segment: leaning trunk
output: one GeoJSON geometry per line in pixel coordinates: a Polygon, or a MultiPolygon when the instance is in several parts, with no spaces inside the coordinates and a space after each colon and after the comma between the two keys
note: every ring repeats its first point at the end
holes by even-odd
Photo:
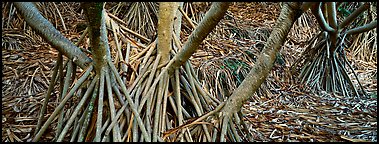
{"type": "Polygon", "coordinates": [[[227,115],[230,116],[234,113],[238,112],[241,108],[244,103],[252,96],[264,81],[268,75],[272,68],[274,64],[276,56],[284,42],[293,24],[300,15],[301,15],[300,4],[296,2],[297,3],[289,3],[284,5],[282,9],[279,17],[268,40],[257,61],[257,62],[244,80],[239,86],[233,93],[226,103],[222,111],[227,115]]]}
{"type": "Polygon", "coordinates": [[[50,44],[54,47],[60,52],[66,56],[70,59],[76,64],[83,69],[87,68],[91,62],[91,59],[83,52],[69,40],[62,35],[48,20],[43,17],[33,3],[29,2],[16,2],[14,3],[18,10],[24,18],[28,25],[30,26],[37,32],[50,44]]]}

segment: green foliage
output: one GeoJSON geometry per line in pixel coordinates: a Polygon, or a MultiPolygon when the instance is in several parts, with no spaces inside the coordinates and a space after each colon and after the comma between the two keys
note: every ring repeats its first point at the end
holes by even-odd
{"type": "Polygon", "coordinates": [[[350,11],[342,7],[340,7],[338,8],[338,12],[339,12],[344,16],[342,17],[346,17],[350,15],[352,13],[350,11]]]}
{"type": "Polygon", "coordinates": [[[285,64],[285,62],[281,54],[279,53],[277,53],[275,62],[282,66],[286,65],[285,64]]]}
{"type": "Polygon", "coordinates": [[[377,92],[372,92],[371,94],[370,92],[370,97],[373,98],[377,98],[377,92]]]}
{"type": "Polygon", "coordinates": [[[237,85],[238,85],[243,81],[244,77],[242,73],[239,71],[245,70],[247,70],[249,67],[249,65],[244,62],[240,60],[238,60],[232,59],[234,60],[228,59],[224,59],[224,63],[229,70],[230,70],[232,74],[237,80],[237,85]],[[238,71],[238,69],[239,69],[241,70],[238,71]]]}

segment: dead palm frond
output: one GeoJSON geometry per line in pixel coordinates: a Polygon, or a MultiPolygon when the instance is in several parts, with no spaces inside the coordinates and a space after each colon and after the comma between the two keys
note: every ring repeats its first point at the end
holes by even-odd
{"type": "MultiPolygon", "coordinates": [[[[351,49],[352,56],[357,60],[359,60],[372,63],[370,62],[376,63],[377,59],[377,37],[376,28],[365,33],[357,34],[352,40],[352,44],[349,49],[351,49]]],[[[369,23],[377,18],[376,8],[372,5],[371,5],[370,9],[369,9],[367,14],[363,15],[362,20],[360,25],[364,25],[369,23]]]]}

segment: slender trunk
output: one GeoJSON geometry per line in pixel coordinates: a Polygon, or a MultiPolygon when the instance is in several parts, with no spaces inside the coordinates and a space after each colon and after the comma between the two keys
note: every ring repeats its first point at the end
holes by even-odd
{"type": "Polygon", "coordinates": [[[96,73],[100,73],[100,70],[105,66],[107,62],[106,63],[107,58],[110,58],[110,54],[109,49],[107,35],[105,23],[105,18],[103,8],[103,3],[82,3],[82,6],[84,10],[87,17],[89,32],[91,51],[93,52],[94,68],[96,72],[96,73]]]}
{"type": "Polygon", "coordinates": [[[318,22],[322,29],[323,30],[329,32],[333,32],[336,30],[334,29],[328,25],[327,21],[326,20],[322,11],[323,8],[322,5],[323,7],[322,3],[319,3],[317,7],[318,8],[312,9],[312,12],[315,16],[318,22]]]}
{"type": "Polygon", "coordinates": [[[56,49],[64,55],[68,57],[69,59],[73,60],[74,63],[83,69],[87,68],[90,64],[92,60],[83,52],[69,40],[62,35],[48,20],[43,17],[33,3],[29,2],[14,2],[14,3],[18,10],[24,18],[28,25],[30,26],[38,33],[50,44],[56,49]]]}
{"type": "Polygon", "coordinates": [[[161,59],[160,64],[163,64],[169,61],[171,59],[169,58],[170,54],[172,38],[173,27],[175,14],[176,11],[178,6],[176,2],[161,2],[159,6],[159,11],[158,30],[158,45],[157,43],[158,53],[162,56],[161,59]]]}
{"type": "Polygon", "coordinates": [[[181,27],[182,21],[182,15],[179,9],[180,7],[182,10],[184,2],[178,2],[179,7],[176,11],[176,18],[174,20],[174,30],[177,37],[180,38],[181,27]]]}
{"type": "MultiPolygon", "coordinates": [[[[101,77],[100,84],[102,88],[100,90],[99,97],[96,97],[100,103],[103,99],[104,93],[105,77],[108,76],[107,71],[108,71],[107,66],[108,62],[107,61],[111,59],[109,46],[108,43],[108,38],[106,29],[105,16],[105,11],[103,8],[103,2],[98,3],[94,3],[90,2],[91,3],[82,3],[83,8],[87,19],[89,31],[90,42],[91,48],[93,53],[94,67],[96,74],[101,77]]],[[[96,137],[95,141],[100,141],[101,134],[100,129],[102,121],[102,114],[95,116],[97,120],[96,137]]],[[[117,142],[121,140],[119,133],[118,134],[119,128],[117,123],[112,130],[114,138],[113,140],[117,142]]],[[[115,118],[115,114],[113,104],[113,98],[108,98],[110,104],[111,114],[111,119],[114,120],[115,118]]],[[[97,109],[103,110],[103,104],[98,104],[99,108],[97,109]]],[[[108,88],[108,94],[112,92],[108,88]]],[[[107,83],[107,89],[109,86],[108,81],[107,83]]],[[[98,111],[97,113],[102,113],[102,111],[98,111]]],[[[96,91],[99,88],[95,88],[96,91]]]]}
{"type": "Polygon", "coordinates": [[[275,60],[276,56],[284,42],[293,24],[296,20],[301,14],[300,5],[297,1],[294,3],[288,3],[284,5],[282,9],[279,17],[268,40],[257,61],[257,62],[244,80],[228,99],[222,111],[227,116],[232,116],[232,114],[238,112],[241,108],[244,103],[252,96],[264,81],[268,75],[272,68],[275,60]]]}

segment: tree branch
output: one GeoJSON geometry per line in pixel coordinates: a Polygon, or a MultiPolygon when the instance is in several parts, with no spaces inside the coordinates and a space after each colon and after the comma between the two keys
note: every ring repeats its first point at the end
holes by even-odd
{"type": "Polygon", "coordinates": [[[377,27],[377,20],[373,21],[371,23],[363,25],[364,26],[357,27],[353,29],[348,30],[346,33],[347,34],[353,35],[354,34],[361,33],[372,30],[373,29],[377,27]]]}
{"type": "Polygon", "coordinates": [[[29,2],[14,2],[14,4],[17,8],[18,10],[24,18],[28,25],[32,27],[36,32],[40,34],[40,36],[44,38],[47,42],[60,52],[66,56],[70,59],[77,65],[83,69],[87,68],[90,64],[92,61],[90,58],[69,40],[62,35],[48,20],[43,17],[33,3],[29,2]]]}
{"type": "Polygon", "coordinates": [[[231,3],[225,2],[217,2],[213,3],[210,9],[206,14],[194,31],[191,34],[181,50],[180,50],[170,62],[168,65],[169,76],[173,73],[175,69],[179,67],[187,61],[190,57],[197,49],[200,44],[216,26],[221,19],[222,19],[230,4],[231,3]]]}
{"type": "Polygon", "coordinates": [[[368,9],[370,5],[369,3],[366,3],[362,5],[351,14],[346,18],[343,21],[338,27],[341,29],[346,27],[348,25],[354,20],[363,12],[368,9]]]}
{"type": "Polygon", "coordinates": [[[178,2],[178,8],[175,13],[176,13],[176,17],[175,15],[176,18],[174,20],[174,31],[177,37],[180,38],[181,27],[182,21],[182,15],[179,9],[179,8],[183,8],[183,6],[184,2],[178,2]]]}
{"type": "Polygon", "coordinates": [[[335,31],[330,33],[331,44],[332,46],[331,50],[332,50],[333,52],[336,47],[336,45],[339,33],[337,22],[336,10],[336,6],[335,2],[327,2],[326,4],[327,8],[328,20],[332,27],[335,31]]]}

